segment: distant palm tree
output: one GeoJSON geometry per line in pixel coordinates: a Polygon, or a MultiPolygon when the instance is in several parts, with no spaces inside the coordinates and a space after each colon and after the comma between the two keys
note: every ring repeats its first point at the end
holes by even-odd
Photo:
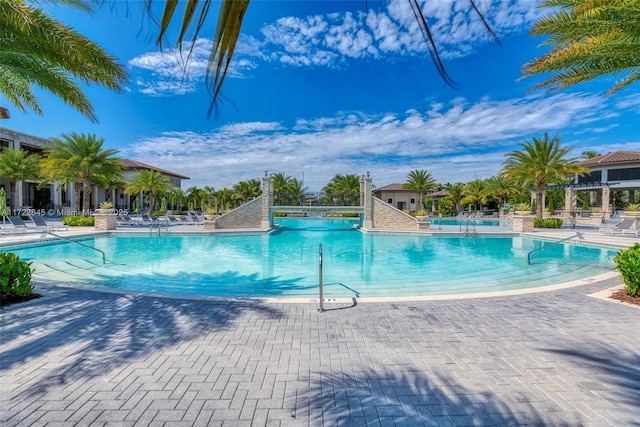
{"type": "Polygon", "coordinates": [[[224,213],[229,208],[232,200],[233,192],[232,190],[225,187],[225,188],[221,189],[216,192],[216,199],[221,206],[224,213]]]}
{"type": "MultiPolygon", "coordinates": [[[[221,0],[213,42],[209,58],[206,77],[208,89],[212,96],[208,115],[218,108],[218,103],[222,97],[221,90],[224,82],[239,38],[244,17],[250,2],[249,0],[221,0]]],[[[154,0],[145,0],[146,11],[159,25],[159,34],[155,44],[161,46],[169,32],[169,28],[172,22],[179,21],[181,26],[175,43],[181,51],[184,41],[189,29],[193,42],[198,38],[209,14],[211,2],[200,2],[193,0],[185,2],[184,14],[181,19],[176,13],[177,1],[167,1],[160,19],[154,17],[153,8],[154,0]]],[[[431,30],[419,4],[419,0],[407,0],[424,39],[430,56],[443,80],[451,87],[460,87],[447,73],[439,55],[431,30]]],[[[499,43],[495,35],[476,6],[473,0],[469,0],[470,6],[478,15],[492,38],[499,43]]],[[[195,44],[191,43],[189,47],[189,52],[185,57],[189,58],[195,44]]]]}
{"type": "Polygon", "coordinates": [[[487,179],[487,190],[488,194],[496,198],[498,201],[499,211],[503,208],[505,202],[511,197],[521,193],[522,190],[511,181],[500,175],[498,175],[487,179]]]}
{"type": "Polygon", "coordinates": [[[103,149],[104,139],[93,134],[82,134],[70,133],[51,140],[52,144],[45,149],[41,164],[44,175],[51,181],[82,182],[82,189],[83,193],[82,204],[83,215],[89,215],[91,187],[91,182],[94,176],[119,176],[122,172],[122,160],[114,157],[119,151],[115,149],[103,149]]]}
{"type": "Polygon", "coordinates": [[[581,153],[581,157],[585,159],[589,159],[601,156],[601,154],[596,151],[584,151],[581,153]]]}
{"type": "MultiPolygon", "coordinates": [[[[39,115],[43,114],[37,97],[32,88],[36,86],[49,92],[80,112],[92,121],[97,122],[93,107],[79,84],[74,79],[80,80],[84,84],[97,84],[119,92],[124,92],[123,86],[128,80],[124,67],[116,63],[115,58],[111,56],[98,45],[52,17],[39,8],[29,5],[27,0],[1,0],[0,8],[0,93],[20,111],[32,110],[39,115]]],[[[71,6],[79,10],[91,13],[93,9],[92,3],[84,0],[43,0],[31,2],[71,6]]]]}
{"type": "Polygon", "coordinates": [[[449,194],[448,198],[454,202],[456,213],[461,213],[461,203],[464,197],[464,184],[460,183],[456,183],[454,184],[448,184],[444,187],[449,194]]]}
{"type": "Polygon", "coordinates": [[[130,178],[124,191],[129,194],[134,194],[145,193],[149,199],[148,212],[150,216],[153,212],[155,203],[155,198],[169,193],[172,188],[172,185],[169,178],[154,170],[144,169],[138,172],[130,178]]]}
{"type": "Polygon", "coordinates": [[[423,209],[423,197],[425,192],[436,187],[437,183],[431,174],[426,170],[412,170],[407,176],[407,182],[403,184],[403,188],[414,190],[418,192],[419,196],[418,200],[417,209],[423,209]]]}
{"type": "Polygon", "coordinates": [[[279,206],[286,205],[290,203],[290,199],[289,194],[291,183],[293,178],[284,174],[285,173],[280,172],[273,175],[273,181],[274,204],[279,206]]]}
{"type": "Polygon", "coordinates": [[[176,209],[177,210],[182,210],[182,201],[185,197],[185,195],[183,191],[179,188],[172,188],[169,192],[169,201],[171,205],[172,210],[176,209]]]}
{"type": "Polygon", "coordinates": [[[322,189],[328,199],[330,204],[349,206],[355,205],[359,202],[360,188],[360,177],[356,174],[348,174],[344,175],[338,174],[322,189]]]}
{"type": "Polygon", "coordinates": [[[28,153],[27,151],[10,149],[7,148],[0,152],[0,179],[5,179],[9,181],[11,196],[11,208],[15,211],[18,207],[17,186],[17,182],[25,180],[38,178],[39,174],[39,157],[28,153]]]}
{"type": "Polygon", "coordinates": [[[543,195],[546,186],[563,180],[574,173],[582,174],[589,170],[578,164],[576,158],[568,158],[567,155],[572,151],[574,147],[561,147],[561,139],[557,136],[551,138],[545,133],[543,138],[532,137],[532,141],[519,144],[523,149],[510,151],[506,156],[501,174],[508,179],[512,179],[524,187],[530,187],[536,190],[536,217],[542,218],[543,208],[543,195]]]}
{"type": "Polygon", "coordinates": [[[552,73],[550,77],[534,86],[533,89],[546,88],[550,91],[558,90],[603,76],[624,75],[623,79],[617,82],[606,94],[610,94],[640,80],[640,50],[638,46],[640,38],[640,28],[638,14],[640,6],[637,0],[545,0],[538,6],[554,8],[554,13],[540,18],[529,33],[533,36],[550,36],[541,46],[552,45],[547,53],[524,65],[523,70],[523,78],[545,73],[552,73]]]}
{"type": "Polygon", "coordinates": [[[474,206],[474,210],[477,211],[478,209],[478,205],[482,206],[488,202],[489,194],[485,180],[478,179],[469,182],[465,185],[463,191],[464,197],[461,202],[474,206]]]}
{"type": "MultiPolygon", "coordinates": [[[[122,175],[95,175],[92,180],[92,184],[104,189],[106,196],[106,200],[110,201],[110,196],[111,190],[123,190],[126,184],[122,175]]],[[[117,206],[117,201],[111,200],[116,208],[117,206]]]]}

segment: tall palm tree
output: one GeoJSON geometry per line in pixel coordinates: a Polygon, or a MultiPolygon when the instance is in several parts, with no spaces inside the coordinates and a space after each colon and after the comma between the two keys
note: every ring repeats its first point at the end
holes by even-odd
{"type": "Polygon", "coordinates": [[[606,94],[610,94],[640,80],[640,51],[638,47],[640,36],[639,4],[637,0],[545,0],[538,6],[554,8],[554,13],[539,19],[530,31],[531,36],[550,36],[541,46],[551,45],[551,50],[523,66],[523,78],[545,73],[551,73],[550,77],[533,87],[533,89],[545,88],[551,91],[558,90],[603,76],[624,75],[606,94]]]}
{"type": "Polygon", "coordinates": [[[454,202],[456,213],[460,214],[461,208],[461,203],[464,197],[464,183],[456,183],[454,184],[446,184],[445,187],[449,194],[448,198],[454,202]]]}
{"type": "Polygon", "coordinates": [[[131,177],[126,185],[125,192],[131,194],[146,193],[149,199],[148,213],[153,214],[155,198],[159,196],[168,194],[172,187],[172,185],[169,178],[154,170],[145,169],[140,171],[131,177]]]}
{"type": "Polygon", "coordinates": [[[206,200],[206,195],[204,191],[195,186],[193,186],[186,189],[186,197],[189,209],[194,210],[201,208],[203,204],[206,200]]]}
{"type": "Polygon", "coordinates": [[[115,149],[103,149],[104,138],[100,138],[93,134],[82,134],[70,133],[51,140],[52,144],[45,149],[44,157],[41,162],[43,173],[52,181],[60,180],[68,182],[82,182],[83,197],[82,202],[83,215],[89,215],[91,181],[94,176],[117,176],[122,174],[122,161],[114,157],[119,151],[115,149]]]}
{"type": "Polygon", "coordinates": [[[28,153],[27,151],[10,149],[7,148],[0,152],[0,179],[5,179],[9,181],[11,196],[11,208],[15,211],[18,207],[17,186],[17,182],[29,179],[36,179],[39,175],[39,157],[28,153]]]}
{"type": "MultiPolygon", "coordinates": [[[[206,83],[212,96],[208,116],[215,110],[217,113],[218,103],[222,97],[221,90],[241,32],[241,28],[250,0],[221,0],[213,42],[207,66],[206,83]]],[[[178,1],[167,1],[160,19],[154,18],[153,6],[158,0],[145,0],[146,12],[158,22],[159,32],[156,42],[160,47],[168,34],[172,22],[179,21],[180,27],[175,43],[182,52],[183,43],[188,33],[192,35],[192,42],[199,37],[210,9],[211,1],[199,2],[195,0],[184,2],[184,12],[181,18],[175,13],[178,1]]],[[[408,2],[428,49],[431,58],[437,70],[445,82],[454,88],[460,86],[447,73],[439,55],[431,30],[419,4],[419,0],[408,0],[408,2]]],[[[468,0],[471,7],[478,15],[491,37],[499,43],[497,38],[476,6],[473,0],[468,0]]],[[[185,57],[189,57],[196,43],[189,43],[188,53],[185,57]]]]}
{"type": "Polygon", "coordinates": [[[420,169],[422,170],[414,170],[410,172],[407,176],[407,182],[403,184],[403,188],[405,188],[417,191],[419,194],[418,205],[419,209],[423,209],[423,197],[425,192],[436,187],[437,183],[431,174],[426,170],[420,169]]]}
{"type": "Polygon", "coordinates": [[[232,199],[233,192],[232,190],[225,187],[225,188],[221,189],[216,192],[216,198],[218,202],[222,208],[223,212],[229,209],[232,199]]]}
{"type": "Polygon", "coordinates": [[[0,0],[0,92],[17,109],[24,112],[30,109],[40,115],[43,114],[37,97],[33,90],[34,85],[60,98],[92,121],[97,122],[93,106],[79,84],[74,80],[78,80],[84,84],[97,84],[118,92],[123,92],[123,86],[128,80],[124,67],[116,63],[115,59],[98,45],[30,3],[42,3],[63,4],[89,13],[93,12],[93,3],[82,0],[45,0],[29,2],[28,0],[0,0]]]}
{"type": "Polygon", "coordinates": [[[524,187],[532,187],[536,192],[536,217],[542,218],[543,208],[543,194],[546,186],[563,180],[574,173],[583,174],[589,170],[578,164],[578,159],[567,157],[574,147],[562,147],[560,138],[556,136],[550,139],[546,132],[542,138],[532,137],[532,141],[519,144],[523,149],[510,151],[506,156],[501,174],[507,178],[513,180],[524,187]]]}
{"type": "Polygon", "coordinates": [[[276,205],[285,205],[289,203],[290,196],[289,193],[292,177],[281,172],[273,175],[273,181],[274,203],[276,205]]]}

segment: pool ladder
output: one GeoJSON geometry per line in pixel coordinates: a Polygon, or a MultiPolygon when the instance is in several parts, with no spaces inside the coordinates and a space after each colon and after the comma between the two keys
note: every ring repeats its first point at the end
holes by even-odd
{"type": "Polygon", "coordinates": [[[477,232],[475,222],[470,221],[472,220],[467,219],[466,221],[461,223],[460,226],[460,231],[464,231],[465,237],[473,236],[477,236],[477,232]]]}

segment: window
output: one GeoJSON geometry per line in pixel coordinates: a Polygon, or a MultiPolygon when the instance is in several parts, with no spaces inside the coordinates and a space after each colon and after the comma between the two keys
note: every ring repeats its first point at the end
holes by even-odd
{"type": "Polygon", "coordinates": [[[578,176],[578,183],[590,183],[601,182],[602,175],[602,171],[593,171],[592,173],[586,174],[582,176],[578,176]]]}
{"type": "Polygon", "coordinates": [[[411,198],[410,201],[410,203],[414,204],[415,202],[415,198],[411,198]]]}
{"type": "Polygon", "coordinates": [[[6,140],[1,140],[0,138],[0,152],[4,151],[4,149],[9,148],[10,142],[6,140]]]}
{"type": "Polygon", "coordinates": [[[388,199],[387,203],[389,204],[393,204],[393,200],[392,198],[388,198],[388,199]]]}
{"type": "Polygon", "coordinates": [[[608,181],[613,181],[636,180],[640,180],[640,166],[635,168],[615,169],[610,169],[608,172],[608,181]]]}

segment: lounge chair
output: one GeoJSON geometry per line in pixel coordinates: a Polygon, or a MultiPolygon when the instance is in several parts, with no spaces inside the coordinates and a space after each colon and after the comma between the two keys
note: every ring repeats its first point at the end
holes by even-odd
{"type": "Polygon", "coordinates": [[[634,218],[625,218],[620,221],[612,226],[602,227],[599,228],[599,232],[604,232],[611,235],[618,233],[622,235],[627,234],[633,234],[638,236],[638,231],[635,227],[636,219],[634,218]]]}
{"type": "Polygon", "coordinates": [[[59,226],[59,225],[48,224],[41,215],[30,215],[29,217],[36,227],[36,228],[51,231],[56,231],[64,229],[64,230],[68,230],[68,227],[64,224],[59,226]]]}
{"type": "Polygon", "coordinates": [[[13,227],[12,231],[21,231],[26,232],[28,229],[27,225],[24,222],[20,216],[7,216],[6,218],[12,226],[13,227]]]}
{"type": "Polygon", "coordinates": [[[129,226],[134,224],[133,220],[130,216],[126,215],[118,215],[116,218],[116,225],[129,226]]]}

